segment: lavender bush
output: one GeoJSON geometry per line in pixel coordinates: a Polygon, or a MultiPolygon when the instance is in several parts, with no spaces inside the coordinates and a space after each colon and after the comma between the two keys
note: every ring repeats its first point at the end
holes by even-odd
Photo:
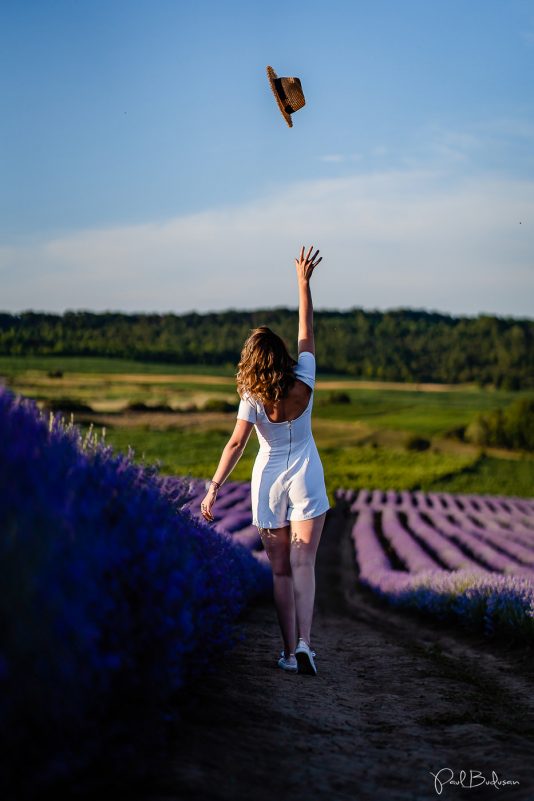
{"type": "Polygon", "coordinates": [[[236,620],[248,601],[271,591],[272,578],[265,565],[245,548],[194,518],[185,507],[190,495],[187,483],[159,478],[156,471],[135,465],[130,456],[117,455],[91,435],[84,440],[76,427],[66,427],[58,416],[45,421],[34,403],[0,389],[0,630],[0,730],[2,737],[0,780],[6,797],[38,794],[58,779],[66,780],[89,768],[114,773],[143,774],[155,753],[164,747],[166,722],[180,714],[172,698],[192,679],[207,672],[243,636],[236,620]]]}

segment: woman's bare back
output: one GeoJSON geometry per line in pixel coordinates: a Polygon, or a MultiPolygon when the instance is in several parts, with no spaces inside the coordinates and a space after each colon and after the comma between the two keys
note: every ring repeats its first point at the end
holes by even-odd
{"type": "Polygon", "coordinates": [[[299,379],[296,379],[294,385],[289,391],[287,397],[281,399],[275,404],[264,404],[265,411],[269,420],[274,423],[284,422],[295,419],[304,412],[308,405],[312,391],[311,387],[299,379]]]}

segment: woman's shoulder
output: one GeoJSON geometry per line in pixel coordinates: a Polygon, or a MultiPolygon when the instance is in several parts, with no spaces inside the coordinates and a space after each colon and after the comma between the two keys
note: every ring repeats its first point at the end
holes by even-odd
{"type": "Polygon", "coordinates": [[[258,400],[256,396],[252,395],[247,389],[241,397],[241,401],[243,401],[253,408],[260,409],[262,405],[260,400],[258,400]]]}
{"type": "Polygon", "coordinates": [[[315,381],[316,362],[314,354],[308,351],[302,351],[298,357],[298,362],[294,369],[295,376],[309,385],[313,390],[315,381]]]}
{"type": "Polygon", "coordinates": [[[261,412],[261,410],[257,403],[256,399],[248,391],[244,391],[242,395],[240,395],[240,401],[237,414],[237,419],[242,419],[252,423],[256,423],[258,416],[261,412]]]}

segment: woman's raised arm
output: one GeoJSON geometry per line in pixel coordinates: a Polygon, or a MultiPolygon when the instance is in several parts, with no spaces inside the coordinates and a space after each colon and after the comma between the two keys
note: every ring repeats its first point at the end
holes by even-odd
{"type": "Polygon", "coordinates": [[[311,245],[305,257],[303,245],[301,250],[300,257],[295,259],[297,275],[299,296],[299,319],[298,342],[298,354],[304,351],[310,352],[315,355],[313,324],[313,306],[310,287],[310,279],[314,269],[320,262],[322,258],[317,259],[319,250],[310,258],[313,247],[311,245]]]}

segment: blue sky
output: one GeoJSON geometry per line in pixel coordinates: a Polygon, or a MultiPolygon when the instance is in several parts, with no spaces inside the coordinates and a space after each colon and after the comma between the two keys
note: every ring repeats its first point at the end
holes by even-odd
{"type": "Polygon", "coordinates": [[[297,305],[293,258],[303,242],[319,246],[325,258],[313,277],[316,308],[424,308],[457,314],[534,315],[534,3],[517,0],[394,0],[273,3],[139,0],[17,2],[4,0],[0,15],[0,309],[174,311],[297,305]],[[281,75],[300,76],[307,102],[288,129],[271,95],[265,72],[268,63],[281,75]]]}

